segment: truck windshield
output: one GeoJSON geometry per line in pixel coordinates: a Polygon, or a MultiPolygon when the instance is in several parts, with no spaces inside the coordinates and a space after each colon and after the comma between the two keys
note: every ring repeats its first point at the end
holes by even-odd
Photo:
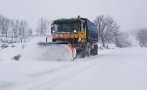
{"type": "Polygon", "coordinates": [[[56,32],[74,32],[75,29],[77,32],[80,31],[80,27],[81,29],[80,25],[81,27],[80,23],[75,23],[71,24],[54,24],[54,27],[56,28],[54,28],[56,32]]]}

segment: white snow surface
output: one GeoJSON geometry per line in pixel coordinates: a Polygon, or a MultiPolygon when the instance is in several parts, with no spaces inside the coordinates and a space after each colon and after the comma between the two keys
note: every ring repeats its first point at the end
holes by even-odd
{"type": "MultiPolygon", "coordinates": [[[[15,47],[10,47],[14,44],[8,44],[9,47],[4,49],[3,49],[0,47],[0,60],[3,61],[9,61],[13,59],[14,57],[15,56],[16,56],[22,53],[23,49],[22,48],[23,44],[22,43],[19,43],[15,44],[15,47]]],[[[3,44],[0,45],[1,46],[3,44]]]]}
{"type": "MultiPolygon", "coordinates": [[[[36,58],[29,58],[29,60],[22,59],[18,61],[11,60],[1,61],[0,62],[0,90],[147,90],[147,70],[147,58],[146,54],[147,52],[147,48],[133,47],[131,48],[127,48],[108,50],[101,50],[99,51],[99,55],[95,56],[87,57],[83,59],[75,59],[74,61],[60,60],[61,61],[55,60],[33,60],[36,58]]],[[[23,51],[22,56],[23,57],[27,56],[26,52],[31,55],[31,50],[37,46],[31,48],[27,44],[25,48],[26,51],[23,51]],[[30,48],[30,54],[28,51],[29,51],[30,48]]],[[[33,42],[31,46],[33,46],[33,42]]],[[[1,52],[4,50],[0,51],[1,52]]]]}

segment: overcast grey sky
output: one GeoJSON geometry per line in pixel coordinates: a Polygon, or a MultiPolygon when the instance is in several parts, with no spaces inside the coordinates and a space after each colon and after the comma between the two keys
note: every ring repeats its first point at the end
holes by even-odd
{"type": "Polygon", "coordinates": [[[50,19],[62,18],[66,18],[77,17],[77,15],[88,18],[93,21],[97,15],[101,14],[108,15],[114,18],[121,26],[121,30],[124,31],[142,28],[147,28],[147,0],[0,0],[0,14],[12,18],[26,19],[27,20],[34,26],[38,18],[42,17],[50,19]]]}

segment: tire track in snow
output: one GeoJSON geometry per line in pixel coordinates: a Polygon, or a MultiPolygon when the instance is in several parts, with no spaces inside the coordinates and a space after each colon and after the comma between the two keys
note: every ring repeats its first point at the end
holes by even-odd
{"type": "MultiPolygon", "coordinates": [[[[55,87],[56,87],[61,84],[67,82],[72,79],[84,72],[89,69],[96,65],[103,64],[104,62],[101,63],[97,62],[87,62],[83,64],[86,64],[81,66],[81,63],[78,63],[78,65],[74,65],[70,67],[65,70],[62,71],[57,74],[61,76],[57,76],[53,78],[46,79],[46,78],[42,80],[42,79],[40,80],[44,81],[44,83],[40,83],[38,84],[34,87],[33,87],[30,89],[28,90],[50,90],[54,88],[55,87]],[[63,75],[61,74],[64,73],[63,75]]],[[[38,81],[40,81],[39,79],[38,81]]],[[[36,83],[35,81],[34,83],[36,83]]]]}
{"type": "Polygon", "coordinates": [[[62,82],[64,82],[72,77],[73,77],[77,75],[85,70],[87,70],[85,69],[90,67],[88,66],[93,66],[93,63],[92,65],[87,63],[87,61],[84,66],[81,66],[81,63],[76,62],[71,64],[61,66],[56,68],[51,69],[51,70],[39,73],[29,75],[29,78],[28,76],[21,80],[21,79],[15,84],[13,88],[15,89],[13,90],[19,90],[23,89],[28,90],[34,90],[40,88],[45,87],[52,88],[57,85],[61,83],[62,82]],[[66,75],[63,73],[67,73],[66,75]]]}
{"type": "MultiPolygon", "coordinates": [[[[101,64],[108,63],[109,60],[104,61],[100,60],[95,60],[95,58],[99,58],[97,59],[103,58],[103,59],[106,57],[99,57],[95,56],[90,58],[86,58],[87,60],[82,61],[78,62],[78,59],[77,62],[75,62],[64,65],[48,70],[38,73],[26,75],[26,78],[21,80],[21,78],[14,86],[14,90],[22,90],[20,89],[29,90],[39,90],[46,89],[44,90],[48,89],[46,90],[50,89],[49,90],[65,82],[66,82],[71,79],[79,75],[84,72],[88,69],[92,68],[93,66],[101,64]],[[88,60],[89,59],[93,59],[92,60],[88,60]]],[[[111,56],[110,54],[109,56],[111,56]]]]}
{"type": "MultiPolygon", "coordinates": [[[[38,80],[36,79],[52,73],[58,72],[58,71],[68,67],[71,65],[63,65],[55,68],[53,68],[49,70],[44,71],[39,73],[29,74],[25,75],[25,79],[24,77],[23,80],[21,76],[20,79],[16,82],[15,82],[14,86],[11,87],[16,89],[13,90],[17,89],[17,88],[30,83],[36,80],[38,80]]],[[[18,88],[18,90],[19,90],[19,89],[18,88]]]]}
{"type": "Polygon", "coordinates": [[[85,71],[91,67],[95,65],[93,64],[97,64],[96,63],[88,64],[88,66],[86,62],[86,65],[82,66],[81,65],[81,64],[67,68],[67,69],[66,73],[65,70],[60,72],[59,75],[61,76],[56,76],[55,78],[47,80],[46,81],[45,83],[42,83],[38,85],[37,86],[30,89],[31,90],[50,90],[59,85],[68,81],[69,80],[70,80],[77,76],[81,73],[85,71]],[[73,68],[75,69],[70,69],[73,68]],[[61,74],[64,73],[63,75],[61,74]]]}

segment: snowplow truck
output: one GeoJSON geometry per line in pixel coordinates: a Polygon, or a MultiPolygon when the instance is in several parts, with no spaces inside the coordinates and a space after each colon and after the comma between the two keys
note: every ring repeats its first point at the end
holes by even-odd
{"type": "Polygon", "coordinates": [[[98,41],[98,32],[95,24],[88,20],[89,19],[83,18],[77,17],[79,18],[64,19],[60,19],[54,20],[51,26],[52,43],[61,44],[70,44],[71,48],[74,48],[76,51],[76,57],[79,57],[84,58],[85,56],[96,55],[97,55],[98,51],[98,47],[97,43],[98,41]]]}

